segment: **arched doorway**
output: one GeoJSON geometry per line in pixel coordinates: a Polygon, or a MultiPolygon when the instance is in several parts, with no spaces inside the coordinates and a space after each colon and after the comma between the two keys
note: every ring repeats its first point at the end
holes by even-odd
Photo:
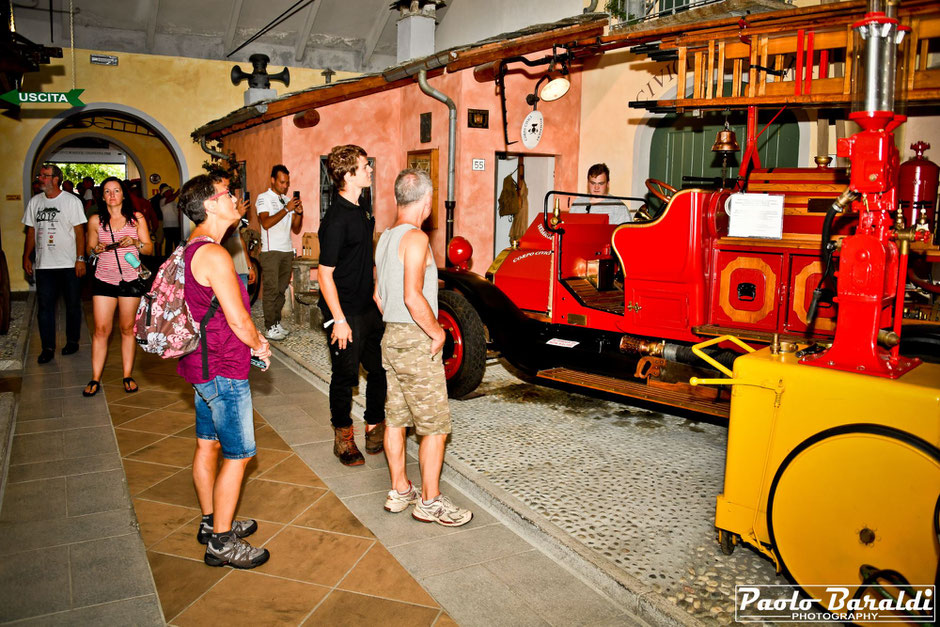
{"type": "Polygon", "coordinates": [[[158,121],[144,112],[122,104],[98,102],[65,111],[51,119],[35,136],[27,152],[23,167],[23,196],[29,198],[32,177],[39,163],[56,149],[69,141],[91,137],[104,138],[124,151],[135,165],[146,189],[151,175],[156,173],[176,189],[189,173],[183,152],[173,135],[158,121]],[[141,129],[146,129],[151,146],[146,146],[136,138],[139,133],[127,129],[136,124],[141,129]],[[82,124],[90,120],[110,117],[117,121],[107,127],[93,123],[82,124]]]}

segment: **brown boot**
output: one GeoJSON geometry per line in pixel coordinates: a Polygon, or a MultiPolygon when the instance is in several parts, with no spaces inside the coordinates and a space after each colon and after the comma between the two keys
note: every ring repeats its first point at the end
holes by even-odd
{"type": "Polygon", "coordinates": [[[358,449],[354,440],[354,430],[353,425],[345,428],[334,428],[334,453],[340,460],[342,464],[350,466],[355,466],[364,464],[364,458],[358,449]]]}
{"type": "Polygon", "coordinates": [[[384,447],[384,436],[386,428],[385,421],[377,423],[371,431],[367,430],[365,438],[365,448],[366,452],[373,455],[381,453],[384,447]]]}

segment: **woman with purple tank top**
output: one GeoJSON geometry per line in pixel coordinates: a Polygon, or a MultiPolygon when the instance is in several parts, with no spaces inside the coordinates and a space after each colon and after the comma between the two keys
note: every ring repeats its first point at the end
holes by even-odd
{"type": "Polygon", "coordinates": [[[184,297],[194,319],[201,320],[212,307],[216,308],[206,327],[207,372],[203,371],[202,346],[179,360],[178,372],[195,389],[196,450],[193,465],[193,479],[202,514],[197,536],[199,542],[206,545],[204,560],[207,565],[253,568],[267,561],[270,553],[265,549],[255,548],[242,539],[258,530],[255,520],[233,520],[246,466],[256,453],[251,396],[248,375],[252,355],[260,359],[266,369],[270,363],[270,347],[251,319],[246,289],[236,274],[231,255],[218,243],[240,217],[235,200],[223,182],[213,183],[209,176],[201,175],[190,180],[182,187],[177,203],[183,214],[196,224],[184,251],[185,271],[184,297]]]}
{"type": "Polygon", "coordinates": [[[116,309],[118,313],[121,336],[121,349],[123,372],[123,385],[126,393],[136,393],[139,388],[132,375],[137,346],[134,331],[135,315],[142,293],[133,281],[138,278],[138,271],[125,259],[128,255],[139,260],[139,254],[151,254],[153,247],[148,228],[142,214],[134,210],[133,204],[121,180],[110,176],[101,183],[103,202],[97,213],[89,218],[86,233],[86,254],[94,253],[98,258],[92,283],[94,328],[92,340],[92,378],[83,391],[83,396],[92,397],[99,391],[116,309]]]}

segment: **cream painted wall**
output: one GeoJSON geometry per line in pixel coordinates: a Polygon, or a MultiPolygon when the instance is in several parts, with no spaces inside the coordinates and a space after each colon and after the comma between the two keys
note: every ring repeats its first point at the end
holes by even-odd
{"type": "MultiPolygon", "coordinates": [[[[246,84],[232,85],[229,78],[232,62],[120,53],[117,67],[90,65],[89,54],[108,51],[78,49],[76,53],[75,87],[85,89],[80,99],[87,104],[114,103],[146,115],[164,127],[181,150],[187,169],[182,175],[183,180],[201,171],[201,165],[208,157],[190,137],[190,133],[202,124],[221,117],[243,106],[246,84]]],[[[20,121],[0,115],[0,143],[4,148],[6,166],[0,174],[0,227],[4,235],[3,246],[11,272],[12,290],[24,290],[28,287],[21,269],[23,240],[21,220],[28,194],[23,188],[23,166],[30,146],[48,123],[68,108],[54,105],[29,105],[22,108],[20,121]]],[[[23,89],[27,91],[64,92],[72,88],[72,61],[69,49],[63,49],[63,59],[55,59],[39,71],[25,75],[23,89]]],[[[324,82],[319,69],[291,68],[292,90],[304,89],[324,82]]],[[[335,78],[339,80],[354,74],[338,73],[335,78]]],[[[276,83],[279,93],[287,91],[276,83]]]]}

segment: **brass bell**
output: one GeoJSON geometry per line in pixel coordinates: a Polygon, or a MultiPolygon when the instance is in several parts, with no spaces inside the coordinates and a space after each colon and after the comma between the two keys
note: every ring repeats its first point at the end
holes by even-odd
{"type": "Polygon", "coordinates": [[[739,146],[734,132],[726,120],[724,129],[719,131],[714,144],[711,149],[714,152],[720,152],[729,153],[739,151],[739,146]]]}

